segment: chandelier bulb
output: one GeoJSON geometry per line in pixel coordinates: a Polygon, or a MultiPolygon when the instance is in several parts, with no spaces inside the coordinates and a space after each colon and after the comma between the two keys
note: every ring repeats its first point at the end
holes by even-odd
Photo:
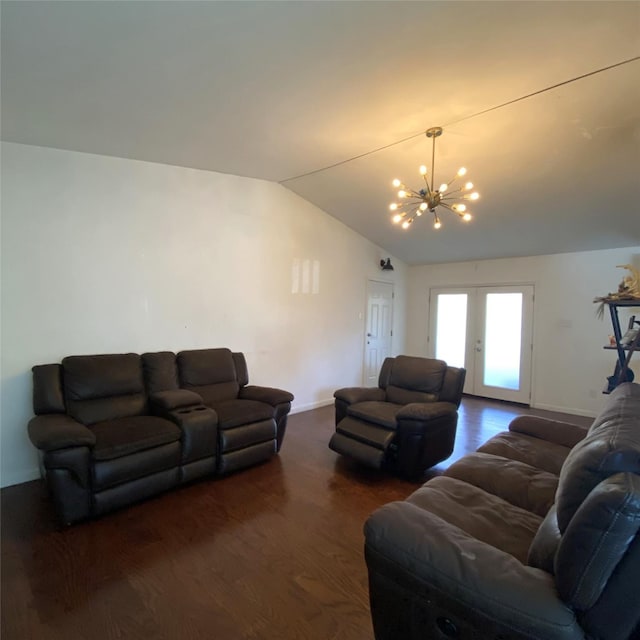
{"type": "Polygon", "coordinates": [[[464,176],[467,172],[467,169],[464,167],[462,167],[458,170],[457,175],[460,177],[464,176]]]}
{"type": "Polygon", "coordinates": [[[472,219],[472,215],[471,214],[467,212],[462,217],[463,220],[467,222],[471,220],[472,219]]]}
{"type": "Polygon", "coordinates": [[[473,200],[477,200],[480,197],[478,192],[474,192],[469,195],[469,199],[473,200]]]}
{"type": "Polygon", "coordinates": [[[389,209],[392,211],[393,211],[397,210],[398,206],[398,204],[397,203],[393,203],[389,205],[389,209]]]}
{"type": "Polygon", "coordinates": [[[401,181],[397,178],[392,181],[392,185],[395,187],[399,187],[401,185],[401,181]]]}
{"type": "Polygon", "coordinates": [[[422,202],[420,205],[419,209],[422,211],[424,211],[428,208],[428,204],[426,202],[422,202]]]}
{"type": "Polygon", "coordinates": [[[411,222],[410,220],[405,220],[402,224],[402,228],[405,229],[406,229],[410,226],[411,222]]]}
{"type": "Polygon", "coordinates": [[[403,216],[401,214],[397,214],[392,217],[392,221],[394,224],[398,224],[402,219],[403,216]]]}
{"type": "Polygon", "coordinates": [[[456,204],[452,207],[457,211],[462,212],[466,211],[466,205],[462,204],[456,204]]]}
{"type": "Polygon", "coordinates": [[[419,169],[420,174],[424,176],[427,172],[427,168],[425,165],[421,165],[419,169]]]}
{"type": "Polygon", "coordinates": [[[464,187],[465,190],[471,190],[473,187],[474,186],[472,182],[467,182],[464,187]]]}
{"type": "Polygon", "coordinates": [[[440,193],[444,193],[448,188],[448,184],[444,183],[442,183],[439,188],[440,193]]]}
{"type": "Polygon", "coordinates": [[[441,222],[438,220],[437,219],[434,223],[434,228],[436,229],[440,229],[442,225],[441,226],[441,222]]]}
{"type": "Polygon", "coordinates": [[[397,194],[399,198],[403,198],[407,196],[407,194],[405,190],[399,190],[397,194]]]}

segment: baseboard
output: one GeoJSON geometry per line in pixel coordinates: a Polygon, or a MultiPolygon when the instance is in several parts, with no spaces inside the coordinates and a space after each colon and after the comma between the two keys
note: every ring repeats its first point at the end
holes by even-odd
{"type": "Polygon", "coordinates": [[[597,412],[590,411],[586,411],[581,409],[550,405],[546,404],[541,404],[537,403],[531,405],[531,408],[550,411],[572,415],[575,415],[585,417],[596,418],[597,412]]]}
{"type": "Polygon", "coordinates": [[[326,406],[333,405],[335,399],[332,398],[304,404],[299,404],[293,403],[290,413],[293,414],[299,413],[326,406]]]}
{"type": "Polygon", "coordinates": [[[37,468],[11,473],[3,473],[0,478],[0,487],[3,488],[35,480],[40,478],[40,472],[38,468],[37,468]]]}

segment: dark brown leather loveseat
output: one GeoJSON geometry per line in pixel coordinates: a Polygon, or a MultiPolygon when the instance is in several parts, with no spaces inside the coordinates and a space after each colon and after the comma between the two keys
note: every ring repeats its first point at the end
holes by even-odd
{"type": "Polygon", "coordinates": [[[30,440],[40,450],[42,467],[60,520],[66,524],[101,514],[206,475],[230,473],[268,459],[280,449],[293,396],[282,390],[248,385],[248,373],[244,355],[224,348],[173,352],[114,354],[65,357],[60,364],[33,366],[35,416],[28,425],[30,440]]]}
{"type": "Polygon", "coordinates": [[[365,525],[365,554],[369,572],[370,602],[376,640],[460,639],[559,640],[637,640],[640,636],[640,384],[625,383],[617,387],[590,428],[528,416],[515,418],[508,431],[495,436],[477,451],[453,464],[443,476],[432,479],[403,502],[390,503],[372,514],[365,525]]]}

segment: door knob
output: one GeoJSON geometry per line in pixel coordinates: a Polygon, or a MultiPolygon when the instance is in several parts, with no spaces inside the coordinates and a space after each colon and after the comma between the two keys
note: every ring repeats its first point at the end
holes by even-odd
{"type": "Polygon", "coordinates": [[[373,335],[371,333],[367,333],[367,337],[371,337],[373,335]]]}

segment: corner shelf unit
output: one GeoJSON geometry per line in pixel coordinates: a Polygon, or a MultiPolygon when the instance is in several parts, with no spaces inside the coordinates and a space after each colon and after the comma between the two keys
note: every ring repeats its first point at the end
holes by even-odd
{"type": "MultiPolygon", "coordinates": [[[[614,345],[606,346],[603,348],[616,351],[618,356],[613,375],[608,377],[608,387],[602,391],[606,394],[611,393],[618,385],[624,382],[633,380],[634,375],[629,366],[630,361],[633,354],[636,350],[640,350],[640,331],[636,334],[634,339],[630,343],[625,345],[621,344],[623,336],[618,315],[618,308],[640,307],[640,300],[631,299],[627,300],[619,300],[603,301],[609,308],[615,341],[614,345]]],[[[630,318],[628,330],[633,329],[635,325],[640,325],[640,321],[635,319],[635,315],[630,318]]]]}

